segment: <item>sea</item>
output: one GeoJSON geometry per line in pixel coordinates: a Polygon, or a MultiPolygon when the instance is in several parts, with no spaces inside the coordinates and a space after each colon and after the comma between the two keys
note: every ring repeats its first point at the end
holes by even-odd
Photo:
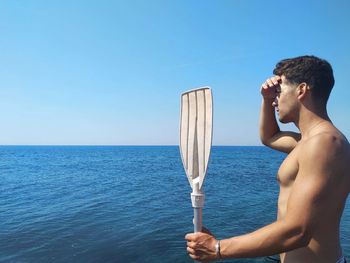
{"type": "MultiPolygon", "coordinates": [[[[178,146],[0,146],[0,262],[12,263],[39,263],[44,262],[71,263],[174,262],[193,262],[186,252],[185,234],[193,231],[193,211],[190,199],[191,189],[183,168],[178,146]]],[[[207,173],[204,184],[205,204],[203,211],[203,224],[219,239],[248,233],[272,222],[276,219],[276,207],[279,187],[275,176],[280,164],[287,155],[262,147],[213,146],[207,173]]],[[[350,259],[350,206],[348,200],[341,222],[341,240],[344,253],[350,259]]],[[[225,260],[225,262],[275,262],[267,258],[225,260]]]]}

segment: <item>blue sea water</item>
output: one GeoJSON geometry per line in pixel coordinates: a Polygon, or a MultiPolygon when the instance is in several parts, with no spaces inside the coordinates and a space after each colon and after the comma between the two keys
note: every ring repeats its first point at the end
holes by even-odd
{"type": "MultiPolygon", "coordinates": [[[[191,190],[183,170],[178,147],[174,146],[135,147],[123,146],[110,147],[46,146],[1,146],[0,151],[0,262],[32,263],[49,262],[82,262],[86,263],[131,262],[193,262],[186,253],[184,235],[193,229],[192,222],[193,212],[190,199],[191,190]]],[[[275,220],[278,189],[276,174],[278,168],[285,155],[271,150],[265,147],[213,147],[205,184],[206,199],[203,214],[203,222],[219,239],[252,231],[275,220]]],[[[350,258],[350,207],[348,202],[344,212],[341,224],[341,239],[345,255],[350,258]]],[[[265,262],[265,258],[231,260],[226,262],[265,262]]]]}

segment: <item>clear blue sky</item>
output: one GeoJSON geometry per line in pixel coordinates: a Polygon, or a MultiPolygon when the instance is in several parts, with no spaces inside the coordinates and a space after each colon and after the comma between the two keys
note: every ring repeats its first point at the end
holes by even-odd
{"type": "Polygon", "coordinates": [[[348,78],[350,74],[350,1],[248,1],[161,0],[135,1],[69,1],[9,0],[0,2],[0,144],[129,145],[178,144],[179,102],[181,92],[197,87],[207,85],[212,86],[214,99],[214,145],[260,145],[258,134],[258,118],[261,98],[259,92],[260,84],[270,75],[276,62],[284,58],[307,54],[319,56],[328,60],[333,65],[336,81],[328,106],[331,119],[350,138],[350,90],[348,78]]]}

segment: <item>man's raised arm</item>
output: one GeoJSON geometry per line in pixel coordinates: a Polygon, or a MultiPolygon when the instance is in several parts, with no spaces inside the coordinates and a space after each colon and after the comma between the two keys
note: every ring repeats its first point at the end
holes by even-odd
{"type": "Polygon", "coordinates": [[[275,115],[276,98],[281,90],[280,88],[280,84],[282,80],[280,76],[275,76],[266,80],[266,82],[262,84],[261,89],[262,98],[262,103],[260,115],[260,125],[259,129],[260,133],[260,138],[263,144],[271,148],[284,152],[288,153],[293,150],[297,143],[300,139],[300,134],[292,132],[284,132],[280,131],[275,115]]]}

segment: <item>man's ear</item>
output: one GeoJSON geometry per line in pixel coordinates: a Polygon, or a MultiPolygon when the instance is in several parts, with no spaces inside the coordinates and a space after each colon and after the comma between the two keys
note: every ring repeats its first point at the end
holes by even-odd
{"type": "Polygon", "coordinates": [[[301,100],[305,99],[307,95],[310,91],[310,87],[307,85],[308,84],[304,82],[299,84],[296,90],[297,92],[298,99],[301,100]]]}

